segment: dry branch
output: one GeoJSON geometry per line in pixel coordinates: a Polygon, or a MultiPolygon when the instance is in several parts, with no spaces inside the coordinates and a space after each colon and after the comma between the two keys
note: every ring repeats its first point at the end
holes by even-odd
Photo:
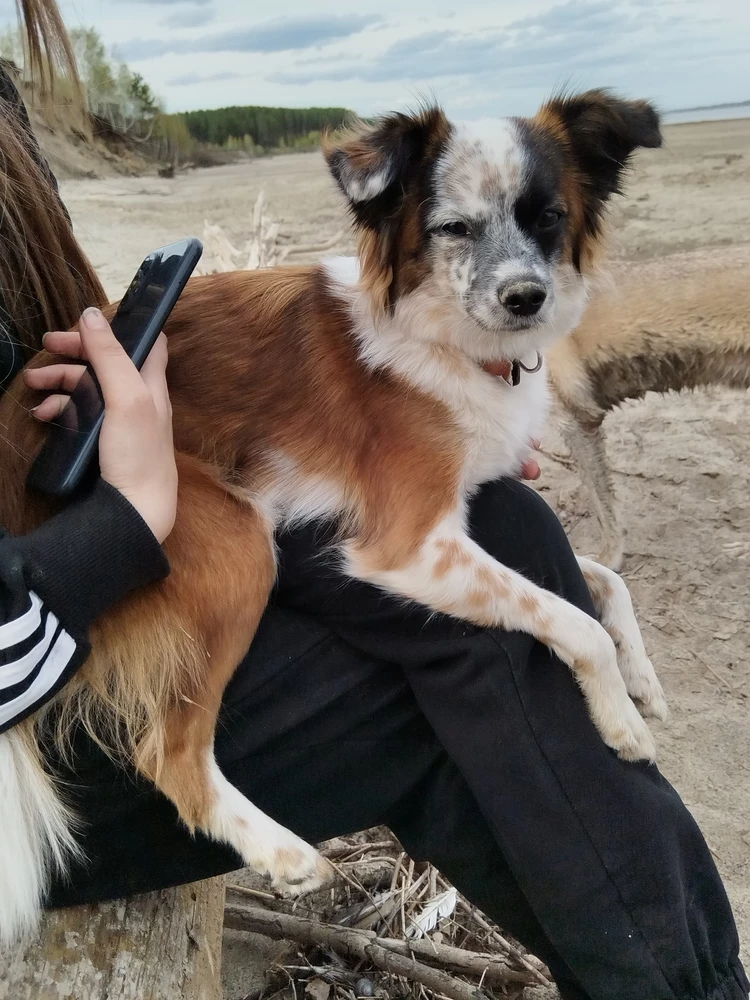
{"type": "Polygon", "coordinates": [[[322,252],[330,250],[339,245],[342,241],[345,235],[343,229],[327,240],[316,244],[312,244],[302,245],[304,244],[293,245],[288,248],[288,256],[322,252]]]}
{"type": "Polygon", "coordinates": [[[236,270],[234,258],[240,253],[231,243],[221,227],[217,225],[211,225],[208,220],[204,220],[203,240],[205,251],[205,256],[202,270],[208,273],[221,273],[236,270]]]}
{"type": "Polygon", "coordinates": [[[459,897],[458,904],[470,915],[472,920],[476,923],[508,953],[515,960],[534,975],[538,983],[547,986],[553,985],[551,979],[543,972],[534,966],[527,956],[505,939],[497,930],[488,923],[476,909],[459,897]]]}
{"type": "Polygon", "coordinates": [[[237,930],[261,934],[276,940],[291,940],[303,945],[329,949],[347,958],[369,962],[380,970],[406,978],[453,1000],[476,1000],[478,988],[457,979],[444,970],[478,979],[487,985],[530,984],[538,981],[535,975],[509,968],[507,964],[493,956],[483,955],[425,940],[409,941],[378,937],[373,931],[361,930],[324,923],[290,914],[272,912],[231,899],[225,910],[225,926],[237,930]]]}
{"type": "MultiPolygon", "coordinates": [[[[548,972],[542,962],[519,949],[451,886],[430,863],[416,863],[405,854],[386,828],[380,827],[363,834],[333,839],[320,848],[333,862],[339,877],[328,889],[302,901],[273,898],[260,888],[229,887],[229,903],[244,911],[258,907],[267,919],[277,914],[300,918],[324,930],[326,945],[307,925],[301,939],[293,935],[299,962],[284,961],[277,964],[280,977],[267,987],[275,998],[280,993],[289,1000],[305,995],[312,975],[329,1000],[354,1000],[359,980],[364,977],[376,996],[392,996],[393,989],[426,1000],[446,996],[416,977],[414,967],[410,966],[411,988],[402,974],[400,984],[392,962],[385,963],[385,954],[416,963],[417,973],[441,970],[458,982],[459,991],[466,986],[465,977],[498,996],[518,1000],[528,987],[540,983],[549,986],[548,972]],[[330,942],[330,935],[339,931],[365,932],[364,937],[354,937],[357,946],[352,950],[330,942]],[[410,937],[417,927],[423,930],[418,941],[410,937]],[[380,962],[374,961],[372,947],[379,949],[380,962]],[[359,957],[365,947],[368,959],[359,957]]],[[[239,919],[236,910],[227,922],[239,919]]]]}

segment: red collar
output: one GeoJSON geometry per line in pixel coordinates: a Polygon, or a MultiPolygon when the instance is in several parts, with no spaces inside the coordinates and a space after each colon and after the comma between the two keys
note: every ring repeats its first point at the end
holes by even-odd
{"type": "Polygon", "coordinates": [[[490,361],[482,363],[481,367],[489,374],[503,379],[509,386],[516,386],[519,384],[522,370],[530,374],[537,372],[542,368],[543,360],[541,353],[537,352],[537,362],[535,366],[530,368],[525,365],[518,359],[503,359],[490,361]]]}
{"type": "Polygon", "coordinates": [[[481,365],[484,371],[491,375],[502,378],[510,384],[512,379],[513,369],[513,362],[507,358],[501,360],[487,361],[481,365]]]}

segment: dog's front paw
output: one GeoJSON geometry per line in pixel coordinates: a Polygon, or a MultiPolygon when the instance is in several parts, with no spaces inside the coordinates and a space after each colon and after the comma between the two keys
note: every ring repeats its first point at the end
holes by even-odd
{"type": "Polygon", "coordinates": [[[661,685],[654,672],[653,677],[639,677],[634,685],[628,685],[628,692],[641,715],[645,718],[653,718],[663,722],[668,718],[668,704],[661,685]]]}
{"type": "Polygon", "coordinates": [[[633,637],[613,629],[610,633],[615,640],[618,666],[626,686],[627,692],[644,718],[654,718],[664,722],[668,715],[668,706],[663,689],[652,663],[647,654],[639,630],[633,637]]]}
{"type": "Polygon", "coordinates": [[[597,683],[585,684],[583,688],[591,717],[603,741],[618,753],[622,759],[630,761],[644,760],[654,763],[656,756],[656,748],[653,736],[630,696],[623,678],[614,663],[614,649],[610,641],[610,656],[604,656],[599,660],[600,672],[597,683]],[[610,664],[607,670],[603,669],[608,659],[610,664]]]}
{"type": "Polygon", "coordinates": [[[594,719],[604,742],[617,752],[618,756],[627,761],[647,761],[652,764],[656,758],[656,747],[654,738],[647,724],[641,716],[633,702],[628,698],[613,712],[607,712],[594,719]]]}

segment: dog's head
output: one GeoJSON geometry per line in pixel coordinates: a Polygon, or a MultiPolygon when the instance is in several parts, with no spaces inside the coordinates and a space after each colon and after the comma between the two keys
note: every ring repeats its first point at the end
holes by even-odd
{"type": "Polygon", "coordinates": [[[327,139],[324,150],[331,171],[348,200],[358,231],[363,283],[376,311],[391,311],[414,292],[425,291],[455,315],[463,330],[463,347],[474,356],[502,353],[517,355],[545,345],[577,324],[585,301],[585,275],[590,271],[600,242],[604,209],[610,196],[619,191],[624,171],[635,148],[660,146],[659,116],[648,102],[622,100],[602,90],[550,100],[533,119],[510,118],[461,126],[451,123],[437,107],[414,114],[393,114],[327,139]]]}

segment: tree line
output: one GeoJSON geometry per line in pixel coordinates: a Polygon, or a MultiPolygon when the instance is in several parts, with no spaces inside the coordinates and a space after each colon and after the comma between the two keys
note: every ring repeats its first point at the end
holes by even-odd
{"type": "Polygon", "coordinates": [[[228,148],[245,148],[249,152],[276,149],[300,149],[309,140],[316,143],[323,129],[340,127],[351,113],[343,108],[293,108],[254,106],[235,106],[224,108],[183,112],[181,116],[191,136],[198,142],[228,148]]]}

